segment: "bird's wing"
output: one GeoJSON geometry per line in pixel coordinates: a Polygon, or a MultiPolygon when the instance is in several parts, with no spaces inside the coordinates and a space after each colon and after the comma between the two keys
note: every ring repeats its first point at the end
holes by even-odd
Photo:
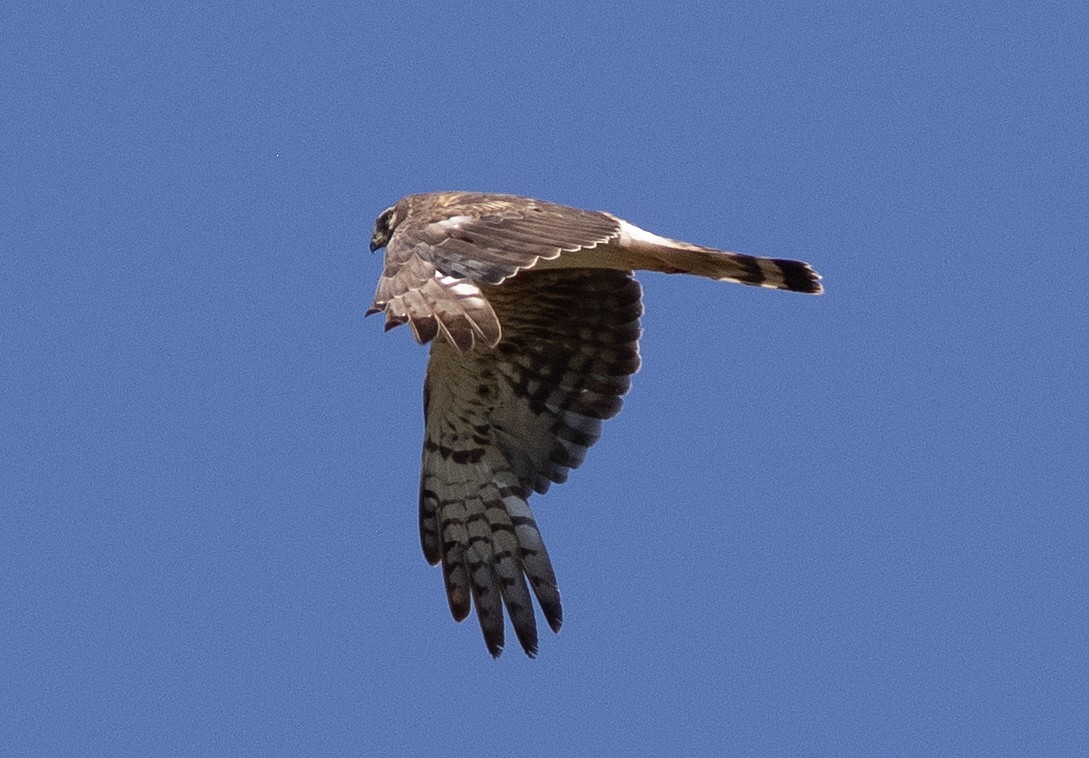
{"type": "Polygon", "coordinates": [[[498,656],[504,641],[503,606],[507,608],[519,641],[529,656],[537,650],[537,631],[529,589],[534,591],[549,626],[558,631],[563,616],[553,568],[527,502],[532,491],[543,492],[582,463],[588,448],[599,438],[603,421],[617,414],[639,363],[638,347],[641,289],[628,271],[575,269],[526,272],[487,293],[505,329],[496,349],[458,350],[442,337],[433,342],[425,388],[425,434],[420,497],[421,542],[428,562],[442,564],[451,611],[457,620],[465,619],[474,604],[489,651],[498,656]]]}
{"type": "Polygon", "coordinates": [[[611,215],[513,196],[456,193],[446,196],[418,196],[409,199],[407,216],[397,227],[387,246],[384,268],[370,313],[386,311],[387,328],[409,322],[419,343],[426,343],[440,331],[460,350],[468,349],[478,339],[493,347],[502,335],[498,318],[479,289],[481,284],[497,284],[542,260],[553,260],[562,254],[600,245],[617,237],[621,223],[611,215]]]}

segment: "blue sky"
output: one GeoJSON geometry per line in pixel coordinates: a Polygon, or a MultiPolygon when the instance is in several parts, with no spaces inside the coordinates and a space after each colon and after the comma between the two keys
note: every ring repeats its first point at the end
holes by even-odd
{"type": "Polygon", "coordinates": [[[1087,12],[1077,4],[576,4],[283,3],[149,6],[23,4],[0,11],[0,240],[5,272],[0,278],[0,749],[6,755],[290,755],[443,754],[1080,755],[1089,739],[1089,567],[1087,366],[1087,12]],[[444,188],[515,192],[612,212],[658,233],[745,252],[808,260],[826,277],[821,298],[645,274],[644,364],[623,411],[569,482],[533,502],[564,593],[565,626],[531,662],[514,646],[493,662],[475,625],[450,620],[439,571],[425,564],[415,531],[425,349],[363,317],[382,265],[365,247],[374,216],[403,194],[444,188]]]}

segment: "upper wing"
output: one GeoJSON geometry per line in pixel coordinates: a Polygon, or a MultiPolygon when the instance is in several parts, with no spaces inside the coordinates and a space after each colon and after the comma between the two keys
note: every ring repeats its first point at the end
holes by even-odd
{"type": "Polygon", "coordinates": [[[386,310],[387,328],[409,322],[418,341],[424,344],[440,331],[460,350],[468,349],[477,338],[489,346],[497,345],[501,332],[498,319],[479,289],[479,284],[497,284],[542,260],[551,260],[570,252],[608,242],[619,235],[620,222],[610,215],[515,196],[455,193],[430,196],[411,196],[405,199],[406,214],[387,245],[385,265],[370,313],[386,310]]]}
{"type": "Polygon", "coordinates": [[[397,228],[390,243],[390,250],[400,255],[415,255],[429,261],[443,274],[496,285],[521,270],[532,266],[540,259],[551,260],[563,253],[594,246],[618,237],[620,222],[611,215],[516,196],[456,193],[432,208],[430,213],[413,213],[397,228]]]}
{"type": "Polygon", "coordinates": [[[425,388],[426,430],[420,494],[420,522],[423,550],[430,563],[442,562],[451,612],[460,622],[474,604],[490,652],[498,656],[504,641],[503,605],[507,608],[520,643],[530,656],[537,651],[537,630],[526,577],[551,628],[558,630],[563,616],[553,568],[527,502],[532,491],[543,492],[582,463],[588,448],[599,438],[603,421],[617,413],[639,363],[638,346],[641,290],[629,272],[577,269],[526,272],[487,293],[504,324],[503,338],[495,349],[457,350],[443,338],[433,343],[425,388]]]}

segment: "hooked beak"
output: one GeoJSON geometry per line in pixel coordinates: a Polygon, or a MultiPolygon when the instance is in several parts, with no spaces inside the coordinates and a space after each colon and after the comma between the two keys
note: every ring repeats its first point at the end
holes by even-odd
{"type": "Polygon", "coordinates": [[[383,246],[377,242],[374,238],[372,238],[369,245],[370,251],[374,253],[383,246]]]}

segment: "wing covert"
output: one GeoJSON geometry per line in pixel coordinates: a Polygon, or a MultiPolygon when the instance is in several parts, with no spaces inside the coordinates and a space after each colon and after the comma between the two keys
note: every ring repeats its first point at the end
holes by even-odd
{"type": "Polygon", "coordinates": [[[401,245],[428,261],[445,274],[482,283],[497,284],[521,270],[532,267],[540,259],[551,260],[564,253],[596,246],[616,238],[620,232],[620,222],[610,214],[579,209],[528,198],[495,194],[452,193],[435,202],[432,213],[414,213],[397,228],[390,245],[401,245]]]}
{"type": "Polygon", "coordinates": [[[401,219],[386,245],[385,266],[369,314],[386,311],[386,329],[409,322],[417,341],[425,344],[441,331],[460,350],[468,349],[478,339],[493,348],[501,336],[500,322],[479,287],[484,284],[497,284],[540,261],[607,242],[619,235],[620,223],[609,214],[583,210],[517,196],[464,193],[408,196],[392,208],[401,219]]]}

